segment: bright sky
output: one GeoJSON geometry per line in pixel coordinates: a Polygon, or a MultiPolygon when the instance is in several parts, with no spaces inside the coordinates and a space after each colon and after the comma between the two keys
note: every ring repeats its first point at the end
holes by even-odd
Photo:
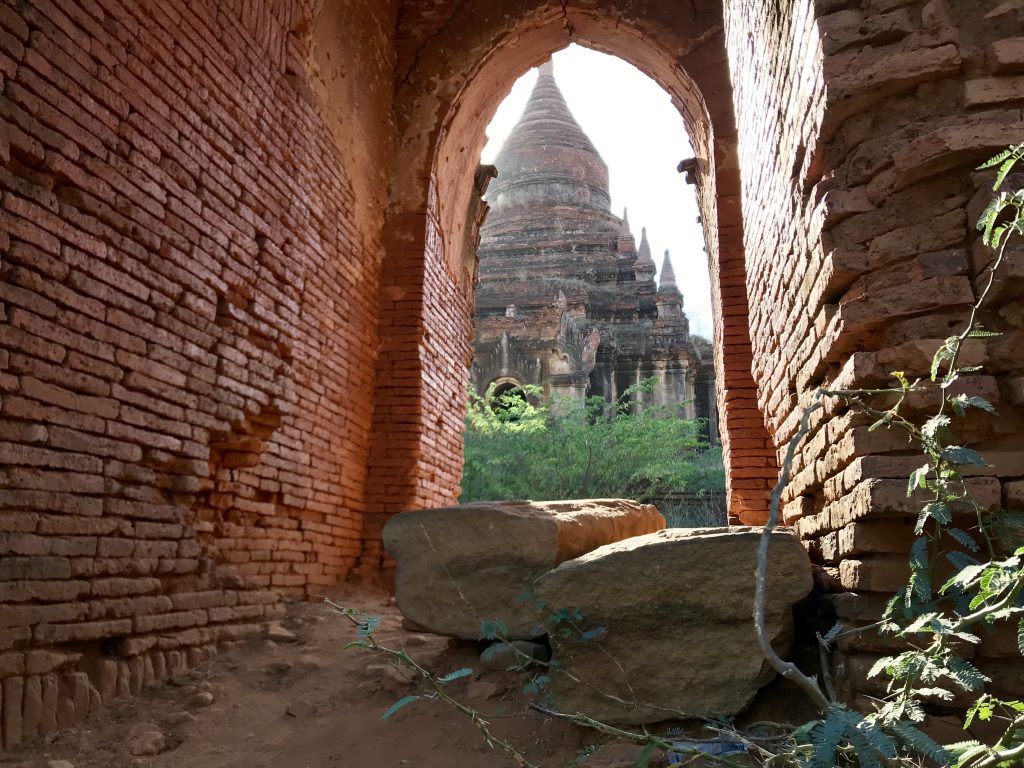
{"type": "MultiPolygon", "coordinates": [[[[672,104],[669,95],[647,76],[623,60],[575,45],[553,55],[555,77],[570,109],[609,167],[612,210],[621,217],[623,207],[628,208],[630,226],[639,245],[641,228],[646,226],[652,255],[660,273],[664,250],[669,248],[678,285],[684,296],[684,309],[690,319],[690,331],[710,339],[712,332],[710,285],[702,230],[697,221],[698,211],[694,189],[675,168],[680,160],[694,156],[679,113],[672,104]]],[[[483,151],[482,162],[493,163],[501,145],[521,115],[536,80],[536,70],[531,70],[516,82],[487,129],[488,142],[483,151]]]]}

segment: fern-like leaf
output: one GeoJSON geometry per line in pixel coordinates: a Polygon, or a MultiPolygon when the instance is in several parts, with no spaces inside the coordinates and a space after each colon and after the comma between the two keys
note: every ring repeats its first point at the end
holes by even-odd
{"type": "Polygon", "coordinates": [[[922,571],[928,568],[929,562],[928,546],[929,542],[927,538],[919,537],[913,543],[910,554],[910,562],[911,566],[914,571],[922,571]]]}
{"type": "Polygon", "coordinates": [[[1017,163],[1024,159],[1024,143],[1012,146],[995,158],[991,159],[983,168],[990,168],[998,165],[999,169],[993,184],[993,190],[998,191],[1013,168],[1017,163]]]}
{"type": "Polygon", "coordinates": [[[382,716],[382,719],[386,720],[408,704],[419,699],[419,696],[409,695],[398,700],[391,705],[382,716]]]}
{"type": "Polygon", "coordinates": [[[980,551],[980,547],[975,539],[970,534],[963,530],[958,528],[953,528],[948,531],[951,537],[960,544],[971,551],[976,552],[980,551]]]}
{"type": "Polygon", "coordinates": [[[448,683],[472,674],[473,670],[469,668],[461,668],[438,678],[438,681],[442,683],[448,683]]]}
{"type": "Polygon", "coordinates": [[[836,757],[837,751],[846,729],[846,721],[842,714],[844,709],[834,706],[829,708],[826,718],[811,733],[813,750],[810,763],[810,768],[834,768],[836,764],[836,757]]]}
{"type": "Polygon", "coordinates": [[[940,524],[945,525],[952,521],[952,513],[949,505],[941,501],[931,501],[924,505],[921,510],[915,528],[915,534],[920,535],[924,532],[924,527],[928,519],[934,519],[940,524]]]}
{"type": "Polygon", "coordinates": [[[837,622],[825,635],[821,637],[821,641],[827,646],[832,644],[843,631],[843,625],[841,622],[837,622]]]}
{"type": "Polygon", "coordinates": [[[954,464],[961,465],[989,466],[981,456],[975,450],[962,446],[954,446],[947,446],[941,453],[942,457],[954,464]]]}
{"type": "Polygon", "coordinates": [[[917,753],[941,765],[948,765],[952,757],[946,749],[911,723],[899,721],[891,724],[890,728],[904,744],[917,753]]]}
{"type": "Polygon", "coordinates": [[[962,657],[952,655],[946,663],[946,673],[962,688],[967,691],[972,691],[978,689],[991,679],[962,657]]]}
{"type": "Polygon", "coordinates": [[[645,745],[634,762],[632,768],[649,768],[651,758],[655,749],[655,744],[652,742],[645,745]]]}
{"type": "Polygon", "coordinates": [[[857,718],[855,724],[854,731],[862,735],[863,737],[879,755],[885,758],[894,758],[897,753],[897,746],[893,738],[889,736],[881,726],[873,722],[857,718]]]}
{"type": "Polygon", "coordinates": [[[588,745],[581,749],[573,760],[564,767],[567,768],[578,768],[584,764],[594,752],[598,750],[598,745],[588,745]]]}
{"type": "Polygon", "coordinates": [[[893,667],[894,663],[899,660],[895,657],[888,656],[878,659],[871,667],[867,674],[868,679],[875,677],[893,667]]]}

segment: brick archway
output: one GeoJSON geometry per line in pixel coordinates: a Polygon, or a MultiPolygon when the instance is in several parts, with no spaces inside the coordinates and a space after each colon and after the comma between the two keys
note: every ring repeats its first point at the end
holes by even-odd
{"type": "Polygon", "coordinates": [[[372,570],[380,560],[379,529],[389,514],[402,510],[451,502],[457,495],[461,462],[461,394],[470,353],[479,189],[473,182],[487,123],[513,79],[572,41],[623,58],[649,75],[668,92],[681,113],[697,155],[695,173],[711,271],[716,368],[730,512],[735,520],[757,523],[766,517],[768,491],[777,476],[775,449],[759,407],[752,375],[737,145],[721,6],[688,15],[668,3],[652,3],[633,19],[602,9],[553,8],[548,4],[523,0],[502,4],[501,12],[487,10],[494,4],[464,2],[452,16],[433,19],[411,12],[400,17],[399,83],[394,112],[397,129],[387,224],[381,298],[381,355],[379,359],[375,431],[388,437],[376,445],[370,460],[363,566],[372,570]]]}

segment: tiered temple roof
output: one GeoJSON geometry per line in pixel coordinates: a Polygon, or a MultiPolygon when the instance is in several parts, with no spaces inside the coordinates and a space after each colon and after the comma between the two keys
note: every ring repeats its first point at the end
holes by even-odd
{"type": "Polygon", "coordinates": [[[621,219],[611,212],[607,165],[573,116],[557,84],[550,61],[544,64],[522,115],[494,162],[499,172],[488,193],[489,215],[481,230],[473,369],[474,386],[483,393],[489,384],[540,384],[547,392],[573,396],[599,395],[613,401],[638,380],[654,375],[659,385],[641,402],[663,404],[683,403],[688,414],[710,417],[714,407],[713,371],[690,338],[668,252],[659,285],[645,227],[638,248],[625,210],[621,219]]]}

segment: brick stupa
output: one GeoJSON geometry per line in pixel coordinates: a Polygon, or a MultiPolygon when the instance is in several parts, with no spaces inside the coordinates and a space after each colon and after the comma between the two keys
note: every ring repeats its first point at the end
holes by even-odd
{"type": "Polygon", "coordinates": [[[599,395],[609,402],[621,399],[628,387],[652,376],[657,383],[652,391],[633,397],[636,406],[679,405],[686,416],[708,419],[711,435],[717,436],[713,367],[708,343],[691,335],[667,250],[660,285],[654,281],[656,271],[645,228],[638,248],[625,211],[622,219],[611,212],[607,165],[571,113],[554,77],[550,60],[540,67],[538,79],[523,114],[494,161],[499,173],[488,194],[490,213],[481,231],[472,382],[481,394],[494,382],[500,391],[526,384],[542,385],[546,394],[577,398],[599,395]]]}

